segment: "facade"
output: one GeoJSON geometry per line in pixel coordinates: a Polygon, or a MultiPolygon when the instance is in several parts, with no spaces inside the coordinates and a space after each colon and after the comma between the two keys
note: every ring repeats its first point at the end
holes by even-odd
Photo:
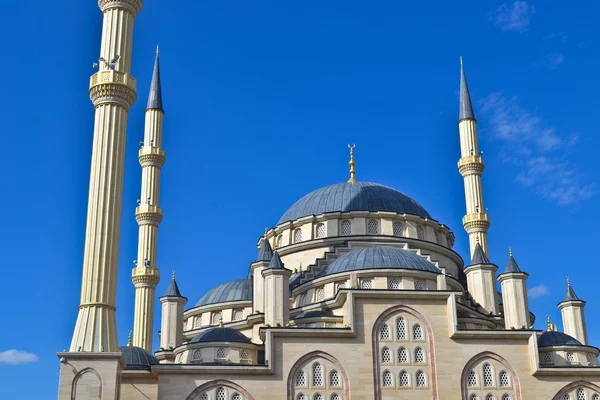
{"type": "Polygon", "coordinates": [[[138,155],[143,172],[140,203],[135,212],[139,227],[138,261],[131,275],[136,289],[134,329],[127,346],[118,347],[115,322],[116,270],[127,113],[136,96],[136,81],[130,74],[133,22],[142,5],[141,0],[98,0],[104,18],[99,71],[91,77],[90,93],[96,112],[80,311],[69,351],[58,353],[60,360],[59,400],[89,399],[214,400],[302,400],[399,399],[525,400],[536,399],[571,400],[600,400],[599,349],[588,344],[584,304],[568,281],[565,298],[559,303],[565,332],[559,332],[549,319],[544,332],[533,329],[535,317],[528,309],[526,268],[519,267],[511,250],[502,269],[487,254],[490,219],[483,204],[482,175],[484,164],[478,146],[476,123],[461,59],[459,129],[461,155],[457,167],[464,180],[466,213],[462,223],[471,243],[467,263],[453,250],[454,236],[447,226],[434,219],[418,202],[392,188],[359,180],[356,176],[353,145],[350,150],[350,180],[317,189],[295,202],[257,242],[257,258],[251,262],[247,274],[198,296],[197,303],[189,303],[179,289],[173,273],[167,293],[157,300],[154,292],[161,275],[154,262],[162,211],[159,205],[160,170],[166,159],[161,146],[163,116],[158,51],[147,108],[145,138],[138,155]],[[162,310],[159,345],[152,346],[153,310],[158,303],[162,310]]]}

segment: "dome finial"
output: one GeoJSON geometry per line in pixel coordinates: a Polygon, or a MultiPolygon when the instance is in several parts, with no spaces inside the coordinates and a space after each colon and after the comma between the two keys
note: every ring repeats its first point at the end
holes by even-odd
{"type": "MultiPolygon", "coordinates": [[[[159,54],[159,44],[157,44],[156,49],[156,56],[160,55],[159,54]]],[[[462,66],[462,61],[461,63],[462,66]]],[[[462,60],[462,58],[460,59],[462,60]]]]}
{"type": "Polygon", "coordinates": [[[512,257],[513,255],[512,247],[510,245],[509,247],[509,256],[512,257]]]}
{"type": "Polygon", "coordinates": [[[567,277],[566,279],[568,287],[570,287],[570,280],[568,276],[567,277]]]}
{"type": "Polygon", "coordinates": [[[350,179],[347,181],[350,183],[356,183],[357,181],[355,177],[355,168],[354,168],[356,164],[354,158],[354,152],[355,144],[350,145],[349,143],[348,145],[349,150],[350,148],[350,163],[349,161],[350,169],[350,179]]]}
{"type": "Polygon", "coordinates": [[[547,330],[548,332],[553,331],[553,326],[551,322],[550,315],[547,315],[547,330]]]}
{"type": "Polygon", "coordinates": [[[223,320],[222,314],[220,317],[219,328],[223,328],[224,327],[223,320]]]}
{"type": "Polygon", "coordinates": [[[172,280],[174,281],[175,280],[175,276],[176,272],[175,270],[172,270],[172,280]]]}
{"type": "Polygon", "coordinates": [[[459,56],[460,61],[460,65],[462,68],[463,64],[463,61],[462,56],[459,56]]]}
{"type": "Polygon", "coordinates": [[[132,345],[132,332],[134,331],[130,330],[128,332],[128,341],[127,346],[131,347],[132,345]]]}

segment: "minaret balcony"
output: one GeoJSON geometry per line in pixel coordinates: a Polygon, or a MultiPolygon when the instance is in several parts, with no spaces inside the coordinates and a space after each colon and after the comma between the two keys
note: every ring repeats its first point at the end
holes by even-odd
{"type": "Polygon", "coordinates": [[[484,169],[484,165],[483,158],[479,156],[474,155],[470,156],[462,157],[458,162],[458,168],[461,175],[481,174],[484,169]]]}
{"type": "Polygon", "coordinates": [[[135,102],[136,96],[136,88],[137,84],[135,79],[128,74],[109,69],[99,71],[91,76],[89,92],[91,100],[96,106],[103,103],[120,103],[129,108],[135,102]]]}
{"type": "Polygon", "coordinates": [[[162,213],[162,209],[157,205],[145,204],[140,204],[136,209],[136,219],[139,224],[148,224],[157,225],[161,222],[163,217],[162,213]]]}
{"type": "Polygon", "coordinates": [[[154,166],[160,168],[165,164],[166,158],[164,150],[158,147],[144,146],[139,151],[139,157],[138,157],[141,167],[154,166]]]}
{"type": "Polygon", "coordinates": [[[471,213],[463,216],[463,225],[465,229],[468,233],[480,231],[486,232],[490,225],[489,215],[485,213],[471,213]]]}

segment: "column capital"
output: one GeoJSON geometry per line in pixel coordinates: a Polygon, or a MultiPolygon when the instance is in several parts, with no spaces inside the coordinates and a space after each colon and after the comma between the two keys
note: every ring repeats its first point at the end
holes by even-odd
{"type": "Polygon", "coordinates": [[[126,10],[130,12],[135,16],[141,9],[143,5],[143,0],[98,0],[98,5],[103,12],[108,11],[106,10],[117,8],[126,10]]]}

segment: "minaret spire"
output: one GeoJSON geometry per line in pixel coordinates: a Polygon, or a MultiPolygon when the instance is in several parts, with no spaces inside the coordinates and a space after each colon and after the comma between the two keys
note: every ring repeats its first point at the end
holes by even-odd
{"type": "Polygon", "coordinates": [[[464,69],[463,61],[461,56],[460,61],[461,70],[460,87],[460,100],[459,119],[458,123],[460,138],[461,157],[458,163],[458,168],[464,180],[466,207],[466,214],[463,220],[463,226],[469,236],[471,258],[474,254],[478,242],[489,257],[488,248],[487,233],[490,223],[483,200],[482,173],[484,169],[483,159],[479,150],[476,125],[464,69]]]}
{"type": "Polygon", "coordinates": [[[356,183],[357,181],[355,177],[355,172],[356,174],[355,168],[354,168],[356,164],[354,158],[354,150],[355,146],[353,143],[352,145],[348,144],[348,148],[350,149],[350,160],[349,164],[350,168],[350,179],[346,182],[352,183],[356,183]]]}
{"type": "MultiPolygon", "coordinates": [[[[142,179],[140,203],[136,209],[136,217],[139,227],[137,264],[132,273],[132,278],[135,288],[135,298],[133,340],[133,344],[151,352],[152,348],[155,290],[160,278],[160,274],[156,264],[157,254],[158,226],[162,220],[162,210],[159,206],[160,192],[160,172],[165,160],[165,153],[162,148],[162,132],[164,112],[162,108],[159,57],[157,48],[153,74],[145,117],[145,125],[144,140],[139,151],[139,161],[142,168],[142,179]]],[[[174,279],[172,283],[176,286],[174,279]]]]}

